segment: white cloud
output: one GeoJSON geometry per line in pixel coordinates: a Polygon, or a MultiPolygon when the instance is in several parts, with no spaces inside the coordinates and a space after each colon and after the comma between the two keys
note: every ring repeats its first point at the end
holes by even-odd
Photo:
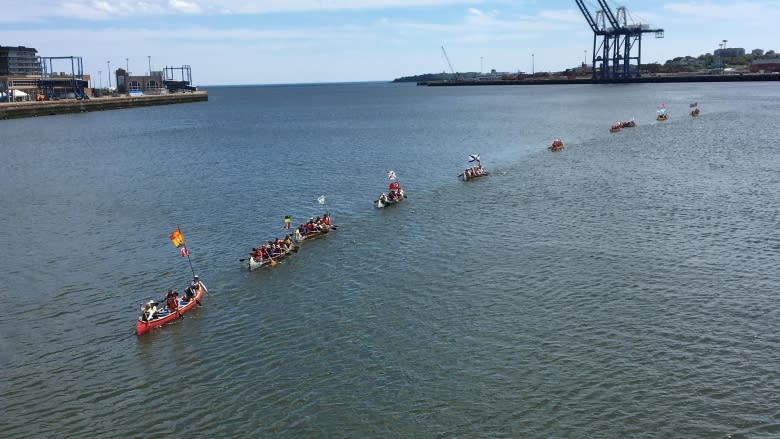
{"type": "Polygon", "coordinates": [[[0,18],[0,22],[34,22],[45,18],[62,17],[86,20],[101,20],[126,17],[139,17],[149,15],[177,15],[181,14],[222,15],[263,14],[290,12],[316,12],[358,10],[375,10],[399,8],[413,8],[481,3],[486,0],[293,0],[249,0],[245,1],[225,0],[169,0],[165,2],[153,2],[134,0],[111,1],[107,0],[5,0],[0,18]]]}
{"type": "Polygon", "coordinates": [[[181,12],[188,14],[198,14],[202,12],[201,7],[197,4],[193,2],[189,2],[181,0],[169,0],[169,5],[173,10],[181,12]]]}

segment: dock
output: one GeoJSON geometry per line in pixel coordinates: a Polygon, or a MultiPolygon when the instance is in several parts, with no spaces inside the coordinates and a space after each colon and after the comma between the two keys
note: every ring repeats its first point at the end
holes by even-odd
{"type": "Polygon", "coordinates": [[[125,95],[100,97],[81,100],[71,99],[48,101],[35,101],[0,103],[0,119],[6,119],[35,117],[62,114],[110,110],[150,106],[177,104],[208,101],[208,93],[204,91],[185,92],[153,95],[129,96],[125,95]]]}

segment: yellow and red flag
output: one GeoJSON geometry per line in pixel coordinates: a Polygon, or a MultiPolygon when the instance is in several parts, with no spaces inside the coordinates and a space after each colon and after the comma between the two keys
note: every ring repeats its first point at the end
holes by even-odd
{"type": "Polygon", "coordinates": [[[184,238],[179,228],[177,227],[170,235],[170,239],[173,245],[178,248],[184,244],[184,238]]]}

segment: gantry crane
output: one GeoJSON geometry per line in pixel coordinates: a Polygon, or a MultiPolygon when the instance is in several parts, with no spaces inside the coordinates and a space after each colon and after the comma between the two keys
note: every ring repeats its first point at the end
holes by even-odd
{"type": "Polygon", "coordinates": [[[649,25],[637,24],[629,24],[627,11],[625,7],[617,7],[617,15],[611,10],[606,0],[597,0],[601,10],[597,11],[595,16],[589,11],[583,0],[575,0],[578,6],[594,33],[591,68],[593,80],[609,80],[641,76],[641,41],[643,33],[654,33],[656,38],[664,38],[664,29],[650,29],[649,25]],[[636,46],[636,56],[632,56],[632,49],[636,46]],[[635,59],[637,65],[632,69],[632,63],[635,59]]]}

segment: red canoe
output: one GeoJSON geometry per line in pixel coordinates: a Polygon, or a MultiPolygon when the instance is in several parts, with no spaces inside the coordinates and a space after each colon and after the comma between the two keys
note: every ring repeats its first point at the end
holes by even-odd
{"type": "Polygon", "coordinates": [[[143,319],[143,314],[137,319],[135,331],[137,335],[141,335],[149,331],[154,328],[161,326],[178,318],[197,305],[204,294],[207,290],[205,286],[202,282],[198,281],[198,286],[194,297],[188,302],[183,298],[179,298],[179,305],[178,312],[172,312],[166,307],[162,307],[159,311],[154,314],[154,318],[147,320],[143,319]]]}

